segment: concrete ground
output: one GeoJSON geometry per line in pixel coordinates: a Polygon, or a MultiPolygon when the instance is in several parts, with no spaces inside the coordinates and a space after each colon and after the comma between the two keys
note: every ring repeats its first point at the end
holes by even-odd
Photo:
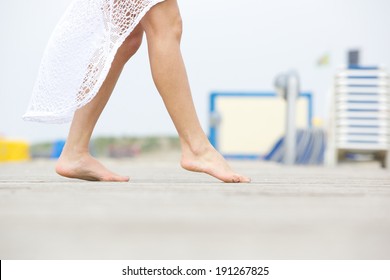
{"type": "Polygon", "coordinates": [[[235,169],[252,177],[253,183],[242,185],[223,184],[206,175],[190,173],[180,169],[175,157],[156,160],[149,158],[126,160],[104,160],[105,164],[118,173],[132,175],[131,183],[112,183],[86,182],[61,178],[53,172],[54,161],[38,161],[0,165],[0,259],[390,259],[390,172],[380,169],[378,165],[356,166],[343,166],[331,169],[320,167],[284,167],[274,164],[258,162],[231,162],[235,169]]]}

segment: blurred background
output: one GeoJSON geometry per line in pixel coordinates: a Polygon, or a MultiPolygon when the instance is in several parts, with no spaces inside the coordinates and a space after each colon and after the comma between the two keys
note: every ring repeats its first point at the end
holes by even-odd
{"type": "MultiPolygon", "coordinates": [[[[310,114],[306,114],[309,123],[327,132],[332,118],[332,94],[335,76],[339,68],[348,64],[348,51],[358,51],[360,65],[390,66],[390,34],[388,28],[390,24],[390,0],[277,0],[269,1],[247,0],[198,0],[179,2],[184,22],[184,32],[182,47],[193,92],[193,96],[203,128],[211,134],[213,124],[210,120],[210,97],[212,92],[255,93],[274,92],[274,79],[280,72],[293,69],[298,73],[302,92],[309,92],[311,96],[310,114]]],[[[61,145],[67,134],[68,125],[52,125],[24,122],[21,118],[27,107],[44,49],[52,31],[71,0],[31,0],[16,1],[0,1],[0,137],[9,141],[22,141],[33,147],[34,156],[47,156],[51,153],[56,153],[54,146],[61,145]]],[[[175,129],[152,82],[148,61],[145,41],[138,54],[133,57],[123,73],[115,91],[95,130],[94,139],[98,139],[96,151],[109,156],[124,155],[133,156],[152,147],[178,148],[175,129]],[[104,152],[100,151],[101,144],[107,148],[104,152]],[[148,141],[138,141],[147,137],[148,141]]],[[[244,121],[249,131],[261,120],[268,119],[265,113],[244,121]]],[[[278,134],[271,129],[262,131],[263,135],[278,134]]],[[[272,142],[283,136],[281,132],[272,142]]],[[[284,109],[280,109],[282,117],[284,109]]]]}

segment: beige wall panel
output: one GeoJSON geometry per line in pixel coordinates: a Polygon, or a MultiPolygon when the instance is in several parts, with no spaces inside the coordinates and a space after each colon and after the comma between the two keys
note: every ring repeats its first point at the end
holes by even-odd
{"type": "MultiPolygon", "coordinates": [[[[267,154],[280,137],[283,136],[285,129],[285,119],[286,103],[284,99],[277,97],[226,97],[222,96],[217,98],[216,104],[216,108],[221,118],[221,122],[218,128],[218,146],[220,151],[225,154],[267,154]]],[[[305,129],[308,125],[308,100],[305,98],[300,98],[297,105],[297,126],[305,129]]]]}

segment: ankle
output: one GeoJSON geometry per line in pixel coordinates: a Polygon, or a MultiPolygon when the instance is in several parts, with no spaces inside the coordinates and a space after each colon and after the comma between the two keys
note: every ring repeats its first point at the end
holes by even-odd
{"type": "Polygon", "coordinates": [[[208,140],[205,141],[201,141],[197,142],[194,141],[190,143],[185,142],[183,143],[182,141],[182,152],[183,156],[189,155],[196,156],[202,156],[215,149],[213,147],[208,140]]]}
{"type": "Polygon", "coordinates": [[[89,155],[89,149],[84,147],[72,146],[65,145],[61,154],[61,157],[65,157],[78,158],[83,157],[89,155]]]}

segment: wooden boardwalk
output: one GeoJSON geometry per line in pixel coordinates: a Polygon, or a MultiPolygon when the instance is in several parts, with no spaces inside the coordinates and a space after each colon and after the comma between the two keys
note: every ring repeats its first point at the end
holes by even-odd
{"type": "Polygon", "coordinates": [[[363,166],[350,165],[331,169],[320,167],[287,167],[261,162],[231,162],[235,169],[252,177],[253,183],[242,185],[223,184],[206,175],[191,173],[181,170],[176,161],[150,158],[118,161],[105,160],[106,165],[119,173],[132,176],[131,183],[106,183],[86,182],[61,178],[53,172],[54,161],[42,161],[0,165],[0,259],[390,259],[390,172],[371,165],[363,166]]]}

